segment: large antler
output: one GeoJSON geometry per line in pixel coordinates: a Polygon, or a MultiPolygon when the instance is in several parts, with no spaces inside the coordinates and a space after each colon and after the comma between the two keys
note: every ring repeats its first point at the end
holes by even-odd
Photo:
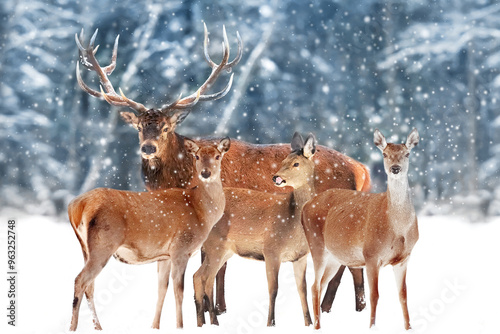
{"type": "Polygon", "coordinates": [[[208,52],[208,32],[205,22],[204,24],[204,55],[207,62],[213,70],[210,75],[203,85],[194,93],[182,99],[180,95],[177,100],[170,104],[165,105],[160,109],[164,112],[174,109],[184,109],[192,107],[199,101],[205,101],[216,100],[225,96],[231,88],[234,74],[232,74],[228,83],[224,89],[217,93],[209,95],[203,95],[213,84],[217,79],[223,70],[230,72],[234,66],[238,64],[242,57],[243,44],[239,34],[237,31],[238,51],[237,55],[232,62],[228,62],[229,60],[230,49],[225,27],[223,25],[223,36],[224,40],[222,44],[223,56],[221,63],[218,65],[214,62],[211,59],[208,52]]]}
{"type": "Polygon", "coordinates": [[[111,64],[103,68],[99,64],[95,56],[99,46],[94,47],[94,43],[97,35],[98,30],[97,28],[90,40],[88,47],[84,48],[82,44],[84,31],[82,30],[79,39],[77,34],[75,34],[75,40],[80,52],[80,59],[83,65],[89,69],[95,71],[98,75],[101,83],[100,92],[94,90],[86,85],[83,81],[80,74],[79,64],[77,61],[76,72],[77,80],[81,88],[86,92],[91,95],[104,98],[109,104],[119,106],[127,106],[135,110],[140,113],[142,113],[148,110],[145,106],[126,97],[119,88],[120,95],[117,94],[107,76],[112,73],[116,66],[117,51],[118,45],[119,35],[116,37],[113,50],[111,64]],[[106,92],[106,94],[102,87],[103,85],[106,92]]]}
{"type": "MultiPolygon", "coordinates": [[[[82,63],[87,69],[95,71],[98,75],[101,83],[100,92],[91,88],[84,83],[81,77],[78,62],[76,69],[77,80],[82,90],[93,96],[103,98],[112,105],[121,106],[127,106],[135,110],[140,114],[148,110],[145,106],[126,97],[119,88],[120,95],[116,93],[108,77],[116,67],[117,52],[119,35],[117,36],[115,41],[112,55],[111,64],[105,67],[100,66],[95,56],[99,46],[94,47],[94,45],[98,30],[97,29],[91,38],[88,47],[83,47],[83,28],[80,35],[75,34],[75,40],[80,52],[80,59],[82,63]]],[[[231,62],[229,62],[229,45],[225,27],[223,27],[223,34],[224,42],[222,43],[223,53],[223,59],[219,65],[212,61],[208,53],[208,30],[204,23],[204,30],[205,34],[204,43],[204,51],[205,59],[211,67],[212,71],[209,77],[201,87],[194,93],[186,97],[181,99],[181,95],[175,102],[162,106],[161,111],[165,112],[177,109],[184,109],[193,107],[199,101],[206,101],[215,100],[224,97],[232,87],[233,75],[224,89],[217,93],[207,95],[203,95],[213,84],[223,70],[231,72],[232,68],[241,60],[242,54],[242,39],[237,31],[238,51],[236,58],[231,62]]]]}

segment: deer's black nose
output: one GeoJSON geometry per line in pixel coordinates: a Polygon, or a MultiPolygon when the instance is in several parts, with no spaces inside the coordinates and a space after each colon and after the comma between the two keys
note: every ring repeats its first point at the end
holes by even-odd
{"type": "Polygon", "coordinates": [[[211,176],[211,172],[207,170],[203,170],[201,173],[201,176],[206,179],[207,179],[211,176]]]}
{"type": "Polygon", "coordinates": [[[392,165],[391,169],[390,169],[393,174],[397,174],[401,172],[401,167],[397,165],[393,166],[392,165]]]}
{"type": "Polygon", "coordinates": [[[141,149],[143,153],[150,155],[151,154],[155,153],[157,149],[156,150],[156,146],[152,145],[143,145],[141,149]]]}

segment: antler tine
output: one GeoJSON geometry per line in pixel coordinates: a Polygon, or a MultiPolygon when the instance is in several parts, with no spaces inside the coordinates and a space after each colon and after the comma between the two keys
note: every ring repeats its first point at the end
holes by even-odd
{"type": "Polygon", "coordinates": [[[208,34],[208,30],[206,25],[204,22],[204,53],[205,59],[208,63],[211,68],[213,68],[217,66],[211,59],[208,50],[208,41],[209,43],[208,34]]]}
{"type": "Polygon", "coordinates": [[[119,106],[127,106],[141,113],[149,110],[143,105],[127,98],[120,89],[121,96],[117,94],[107,76],[110,75],[116,67],[117,51],[118,47],[119,35],[116,37],[113,49],[111,61],[110,65],[105,67],[101,67],[95,56],[96,53],[99,46],[95,47],[94,46],[98,31],[97,28],[90,40],[88,47],[86,48],[82,45],[84,32],[82,28],[79,39],[77,34],[75,34],[75,40],[80,53],[80,59],[83,65],[89,69],[95,71],[98,75],[101,85],[100,92],[96,91],[85,84],[81,77],[78,61],[77,63],[76,72],[78,84],[84,91],[93,96],[104,98],[109,104],[119,106]]]}
{"type": "MultiPolygon", "coordinates": [[[[116,37],[113,49],[111,61],[110,65],[107,66],[103,68],[103,70],[107,75],[111,75],[114,70],[116,67],[117,54],[118,44],[119,39],[120,35],[116,35],[118,36],[116,37]]],[[[99,46],[97,46],[95,50],[96,52],[99,46]]]]}
{"type": "Polygon", "coordinates": [[[217,93],[212,94],[210,95],[206,95],[200,96],[200,101],[205,101],[216,100],[221,98],[225,96],[230,90],[231,89],[234,75],[234,73],[232,73],[230,77],[230,79],[228,83],[224,89],[217,93]]]}
{"type": "Polygon", "coordinates": [[[173,102],[168,104],[163,105],[161,108],[162,111],[165,111],[171,109],[181,100],[182,94],[183,93],[180,93],[178,98],[173,102]]]}
{"type": "Polygon", "coordinates": [[[98,97],[102,97],[100,93],[94,90],[85,84],[82,78],[81,77],[79,66],[79,64],[77,61],[76,69],[76,73],[77,81],[82,90],[93,96],[98,97]]]}
{"type": "Polygon", "coordinates": [[[200,87],[197,92],[190,95],[167,106],[162,108],[162,112],[168,109],[183,109],[194,106],[199,101],[207,101],[219,99],[227,94],[232,86],[233,76],[231,76],[228,83],[224,89],[217,93],[206,95],[202,95],[217,79],[223,70],[230,72],[232,67],[236,65],[240,61],[242,54],[242,42],[239,33],[237,33],[238,43],[238,53],[236,57],[232,62],[228,63],[230,53],[230,49],[225,26],[223,26],[223,40],[222,45],[223,59],[219,65],[212,61],[208,52],[208,30],[204,22],[204,52],[205,58],[212,70],[211,74],[207,79],[200,87]]]}
{"type": "MultiPolygon", "coordinates": [[[[227,72],[231,72],[232,68],[233,67],[238,64],[242,57],[243,43],[240,35],[238,31],[236,33],[237,37],[238,49],[237,54],[234,60],[224,65],[224,70],[225,68],[227,72]]],[[[211,59],[209,55],[208,48],[209,39],[208,38],[208,32],[205,22],[204,25],[204,52],[205,58],[209,65],[213,68],[217,66],[211,59]]],[[[229,45],[227,36],[225,26],[223,26],[223,34],[224,42],[229,50],[229,45]]]]}
{"type": "MultiPolygon", "coordinates": [[[[200,89],[194,94],[196,94],[195,99],[189,102],[185,102],[186,99],[181,99],[183,100],[178,99],[178,100],[174,102],[173,106],[172,106],[168,109],[187,109],[192,107],[197,104],[201,97],[201,89],[200,89]]],[[[162,111],[164,110],[163,108],[162,111]]]]}
{"type": "Polygon", "coordinates": [[[236,33],[237,37],[238,47],[238,52],[234,60],[229,63],[225,66],[225,69],[229,72],[231,72],[232,68],[233,67],[238,64],[242,57],[243,45],[243,43],[240,35],[238,31],[236,33]]]}

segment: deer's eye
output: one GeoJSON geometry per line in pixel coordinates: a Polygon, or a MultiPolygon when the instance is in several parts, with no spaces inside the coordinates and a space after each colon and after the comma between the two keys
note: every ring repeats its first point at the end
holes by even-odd
{"type": "Polygon", "coordinates": [[[299,163],[294,163],[293,167],[298,167],[299,165],[299,163]]]}
{"type": "Polygon", "coordinates": [[[163,130],[163,132],[168,132],[168,127],[165,127],[163,130]]]}
{"type": "Polygon", "coordinates": [[[139,126],[138,125],[137,129],[140,133],[142,130],[143,129],[139,126]]]}
{"type": "Polygon", "coordinates": [[[221,159],[220,158],[220,155],[218,155],[214,158],[217,160],[221,159]]]}
{"type": "Polygon", "coordinates": [[[197,155],[195,156],[196,160],[199,160],[199,156],[197,155]]]}
{"type": "Polygon", "coordinates": [[[406,157],[409,157],[410,155],[410,153],[408,153],[407,152],[406,157]]]}
{"type": "Polygon", "coordinates": [[[383,157],[386,158],[387,156],[387,154],[383,153],[383,157]]]}

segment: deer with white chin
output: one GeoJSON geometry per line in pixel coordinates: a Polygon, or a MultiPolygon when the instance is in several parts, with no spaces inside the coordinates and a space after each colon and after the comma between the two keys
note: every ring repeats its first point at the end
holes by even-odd
{"type": "Polygon", "coordinates": [[[305,204],[302,214],[302,222],[314,262],[315,280],[312,289],[313,308],[315,319],[315,329],[320,329],[320,294],[341,265],[352,267],[365,267],[370,289],[371,314],[370,327],[374,326],[378,299],[378,277],[380,268],[389,264],[393,266],[406,329],[411,329],[407,304],[406,275],[408,261],[412,250],[418,239],[418,230],[416,213],[411,199],[408,177],[410,151],[419,143],[418,131],[414,129],[408,136],[405,144],[387,143],[385,138],[379,130],[375,130],[374,143],[383,153],[384,169],[388,176],[387,192],[377,194],[341,189],[330,189],[320,194],[305,204]]]}

